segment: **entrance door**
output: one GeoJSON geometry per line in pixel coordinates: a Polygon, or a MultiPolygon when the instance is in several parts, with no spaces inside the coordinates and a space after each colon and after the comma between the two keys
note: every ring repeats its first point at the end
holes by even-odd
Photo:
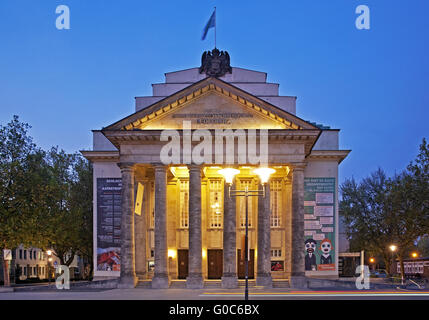
{"type": "Polygon", "coordinates": [[[186,279],[188,276],[188,250],[186,249],[179,249],[178,252],[178,279],[186,279]]]}
{"type": "MultiPolygon", "coordinates": [[[[245,258],[241,256],[241,249],[238,249],[237,258],[238,274],[238,278],[241,279],[245,279],[245,258]]],[[[248,268],[248,278],[250,279],[254,279],[254,249],[250,249],[250,254],[248,268]]]]}
{"type": "Polygon", "coordinates": [[[208,279],[221,279],[223,272],[223,250],[215,249],[209,249],[208,251],[207,249],[208,269],[208,279]]]}

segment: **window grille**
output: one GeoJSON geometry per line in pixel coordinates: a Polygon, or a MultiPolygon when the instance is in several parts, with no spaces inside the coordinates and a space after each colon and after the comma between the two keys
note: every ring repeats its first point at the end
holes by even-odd
{"type": "Polygon", "coordinates": [[[223,212],[223,195],[222,180],[209,180],[209,206],[210,228],[222,228],[223,212]]]}

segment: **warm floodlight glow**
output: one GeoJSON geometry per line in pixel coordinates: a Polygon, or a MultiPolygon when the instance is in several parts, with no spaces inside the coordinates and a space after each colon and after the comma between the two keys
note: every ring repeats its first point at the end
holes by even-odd
{"type": "Polygon", "coordinates": [[[397,250],[397,246],[396,245],[392,245],[389,247],[392,252],[396,251],[397,250]]]}
{"type": "Polygon", "coordinates": [[[172,249],[168,249],[168,257],[174,259],[175,259],[176,255],[176,250],[172,249]]]}
{"type": "Polygon", "coordinates": [[[233,181],[235,175],[236,175],[241,172],[237,169],[231,168],[225,168],[218,171],[218,173],[222,175],[224,178],[226,182],[226,183],[231,185],[233,181]]]}
{"type": "Polygon", "coordinates": [[[369,259],[370,263],[374,263],[375,261],[375,259],[373,258],[371,258],[369,259]]]}
{"type": "Polygon", "coordinates": [[[47,255],[50,256],[52,255],[52,251],[51,250],[47,250],[47,255]]]}
{"type": "Polygon", "coordinates": [[[261,167],[254,170],[254,174],[255,172],[260,178],[262,184],[266,184],[268,182],[270,175],[277,171],[274,170],[276,169],[268,168],[261,167]]]}
{"type": "Polygon", "coordinates": [[[418,257],[418,253],[414,252],[411,254],[412,258],[417,258],[418,257]]]}

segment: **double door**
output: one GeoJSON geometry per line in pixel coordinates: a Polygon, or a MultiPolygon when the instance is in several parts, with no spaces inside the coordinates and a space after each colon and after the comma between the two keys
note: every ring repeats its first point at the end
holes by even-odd
{"type": "MultiPolygon", "coordinates": [[[[245,260],[244,253],[242,257],[241,251],[242,253],[241,249],[237,249],[237,264],[238,278],[241,279],[245,279],[245,260]]],[[[248,276],[249,279],[254,279],[254,266],[255,250],[250,248],[249,253],[248,276]]]]}

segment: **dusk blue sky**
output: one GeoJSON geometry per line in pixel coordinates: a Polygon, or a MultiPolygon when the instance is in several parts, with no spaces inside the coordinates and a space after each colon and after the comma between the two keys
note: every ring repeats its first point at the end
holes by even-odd
{"type": "Polygon", "coordinates": [[[46,149],[57,145],[69,152],[92,148],[92,129],[100,129],[134,112],[134,96],[151,95],[151,83],[164,82],[164,73],[199,66],[202,52],[214,48],[213,30],[209,31],[205,41],[201,41],[202,30],[216,5],[217,9],[217,47],[230,53],[232,66],[267,72],[269,82],[280,83],[280,94],[297,96],[297,115],[302,118],[341,129],[340,148],[354,150],[340,166],[340,182],[349,177],[360,179],[381,166],[390,175],[403,169],[416,156],[423,137],[429,138],[429,66],[428,57],[429,1],[425,0],[356,0],[210,1],[147,1],[137,0],[117,1],[95,0],[0,0],[0,124],[6,124],[15,113],[24,121],[32,125],[31,134],[37,144],[46,149]],[[369,6],[371,14],[371,30],[359,30],[355,27],[356,7],[362,4],[369,6]],[[69,6],[71,13],[71,30],[56,30],[56,7],[62,4],[69,6]]]}

